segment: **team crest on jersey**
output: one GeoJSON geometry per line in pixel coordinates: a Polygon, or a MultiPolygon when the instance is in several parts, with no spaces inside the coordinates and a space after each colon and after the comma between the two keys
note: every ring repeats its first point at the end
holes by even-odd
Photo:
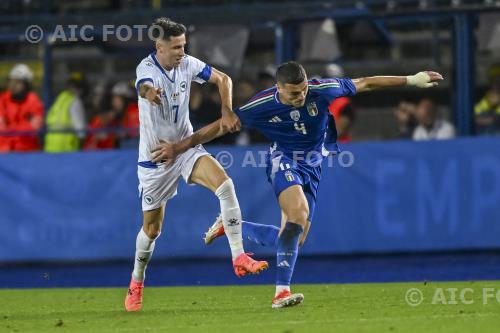
{"type": "Polygon", "coordinates": [[[181,92],[185,92],[187,88],[187,83],[186,81],[182,81],[180,84],[180,88],[181,92]]]}
{"type": "Polygon", "coordinates": [[[300,119],[300,112],[297,110],[292,110],[290,113],[290,118],[291,116],[292,120],[297,121],[300,119]]]}
{"type": "Polygon", "coordinates": [[[145,195],[147,196],[144,196],[144,201],[149,205],[151,205],[154,201],[153,197],[149,195],[145,195]]]}
{"type": "Polygon", "coordinates": [[[294,176],[293,174],[290,170],[285,172],[285,176],[286,180],[290,182],[293,181],[294,181],[294,176]]]}
{"type": "Polygon", "coordinates": [[[312,116],[317,116],[318,114],[318,110],[317,106],[315,102],[314,102],[307,104],[307,110],[309,115],[312,116]]]}

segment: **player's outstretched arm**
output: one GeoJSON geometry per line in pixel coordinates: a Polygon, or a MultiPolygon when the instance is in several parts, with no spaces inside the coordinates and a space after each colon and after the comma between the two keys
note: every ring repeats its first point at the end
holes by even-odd
{"type": "Polygon", "coordinates": [[[241,130],[241,125],[240,121],[238,117],[232,110],[232,81],[230,77],[224,73],[212,67],[212,73],[208,82],[212,83],[217,85],[221,99],[221,109],[222,119],[221,119],[223,128],[227,130],[232,133],[241,130]]]}
{"type": "Polygon", "coordinates": [[[182,154],[190,148],[213,140],[227,133],[229,131],[223,128],[220,119],[212,123],[203,127],[188,137],[176,143],[169,142],[161,140],[159,145],[152,151],[152,162],[156,163],[164,160],[167,165],[172,163],[178,155],[182,154]]]}
{"type": "Polygon", "coordinates": [[[423,71],[414,75],[406,76],[381,76],[357,78],[352,80],[356,87],[357,93],[386,87],[413,86],[423,88],[427,88],[437,86],[439,81],[443,80],[442,75],[436,72],[428,71],[423,71]]]}

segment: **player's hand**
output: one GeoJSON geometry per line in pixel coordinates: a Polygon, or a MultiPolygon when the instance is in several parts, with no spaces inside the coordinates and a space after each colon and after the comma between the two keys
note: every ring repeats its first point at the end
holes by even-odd
{"type": "Polygon", "coordinates": [[[149,88],[145,94],[145,97],[150,103],[158,105],[161,105],[161,95],[162,89],[160,88],[151,87],[150,90],[149,88]]]}
{"type": "Polygon", "coordinates": [[[224,111],[223,110],[222,115],[221,123],[223,131],[233,133],[241,130],[241,123],[239,117],[232,111],[224,111]]]}
{"type": "Polygon", "coordinates": [[[164,140],[160,140],[160,144],[151,151],[152,155],[152,163],[164,162],[167,166],[172,164],[180,153],[180,151],[175,143],[168,142],[164,140]]]}
{"type": "Polygon", "coordinates": [[[405,77],[407,78],[407,85],[415,86],[418,87],[423,88],[427,88],[437,86],[439,81],[443,80],[443,79],[442,75],[436,72],[430,71],[423,71],[413,75],[405,77]]]}

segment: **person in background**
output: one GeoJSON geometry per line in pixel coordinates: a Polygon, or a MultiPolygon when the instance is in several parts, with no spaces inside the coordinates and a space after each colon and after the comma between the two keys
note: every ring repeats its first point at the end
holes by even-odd
{"type": "Polygon", "coordinates": [[[413,133],[413,140],[422,140],[445,139],[450,139],[455,137],[455,130],[452,124],[440,117],[433,101],[427,98],[423,98],[418,104],[416,108],[416,113],[415,113],[418,124],[413,133]]]}
{"type": "Polygon", "coordinates": [[[135,93],[132,86],[127,83],[130,92],[126,95],[127,104],[124,115],[121,121],[121,125],[125,131],[125,132],[121,134],[120,143],[120,148],[124,148],[131,147],[137,148],[139,143],[139,111],[138,104],[135,93]]]}
{"type": "Polygon", "coordinates": [[[394,110],[394,115],[396,119],[397,123],[397,138],[402,139],[412,139],[413,133],[417,124],[415,116],[416,110],[416,104],[406,101],[401,101],[398,105],[394,110]]]}
{"type": "Polygon", "coordinates": [[[85,108],[86,114],[86,119],[93,119],[97,115],[105,112],[110,109],[111,101],[111,95],[112,85],[104,81],[100,81],[94,84],[93,83],[90,93],[88,107],[85,108]]]}
{"type": "Polygon", "coordinates": [[[341,97],[333,100],[330,104],[328,108],[333,117],[329,121],[330,134],[332,134],[332,129],[336,127],[337,135],[337,142],[341,143],[352,142],[352,136],[351,131],[356,119],[356,114],[355,110],[352,105],[351,100],[347,97],[341,97]]]}
{"type": "MultiPolygon", "coordinates": [[[[136,108],[131,107],[130,103],[134,95],[129,84],[124,81],[120,81],[113,86],[111,92],[111,109],[95,116],[91,121],[89,125],[90,132],[87,136],[83,146],[85,150],[108,149],[116,148],[118,137],[127,137],[128,133],[119,134],[118,131],[127,119],[127,125],[133,127],[134,125],[134,120],[129,118],[138,117],[137,108],[137,104],[135,104],[136,108]]],[[[137,132],[137,128],[138,118],[135,122],[135,132],[137,132]]],[[[133,133],[133,128],[131,134],[138,137],[138,133],[133,133]]]]}
{"type": "Polygon", "coordinates": [[[79,151],[81,145],[81,141],[85,136],[86,122],[84,105],[82,99],[86,90],[86,81],[81,73],[72,73],[67,84],[67,89],[62,91],[58,96],[48,112],[46,120],[47,130],[45,137],[44,151],[53,153],[79,151]]]}
{"type": "MultiPolygon", "coordinates": [[[[328,107],[329,111],[333,118],[329,118],[329,123],[328,142],[335,142],[344,143],[352,141],[352,129],[356,120],[356,112],[349,97],[343,96],[332,101],[328,107]]],[[[335,63],[330,63],[325,66],[324,71],[327,77],[343,78],[345,75],[343,68],[339,65],[335,63]]]]}
{"type": "Polygon", "coordinates": [[[267,89],[273,87],[275,84],[274,75],[276,70],[275,66],[271,65],[269,65],[259,72],[257,76],[257,91],[259,91],[267,89]]]}
{"type": "Polygon", "coordinates": [[[190,99],[189,103],[190,117],[194,130],[201,128],[217,120],[219,116],[215,114],[211,111],[221,108],[210,98],[204,96],[203,91],[200,85],[196,84],[192,84],[190,91],[190,99]]]}
{"type": "MultiPolygon", "coordinates": [[[[234,100],[236,105],[242,105],[247,101],[256,93],[256,89],[253,83],[246,79],[241,79],[235,84],[234,100]]],[[[257,132],[251,129],[242,129],[239,133],[235,134],[230,134],[225,140],[231,139],[225,143],[234,143],[239,146],[248,146],[252,142],[258,142],[262,140],[261,135],[257,132]]],[[[265,72],[261,72],[258,77],[262,78],[261,74],[266,74],[265,72]]],[[[224,140],[224,137],[217,139],[220,140],[224,140]]],[[[274,84],[274,78],[272,83],[271,88],[274,84]]]]}
{"type": "Polygon", "coordinates": [[[25,152],[41,150],[37,132],[42,128],[44,111],[43,103],[37,95],[31,91],[31,86],[33,78],[33,73],[27,65],[23,64],[17,64],[10,71],[9,76],[8,89],[4,92],[0,94],[0,132],[9,132],[5,135],[0,135],[0,152],[18,151],[25,152]]]}
{"type": "Polygon", "coordinates": [[[476,104],[474,109],[475,117],[475,121],[477,134],[500,134],[500,66],[495,66],[490,69],[490,75],[491,85],[490,87],[482,99],[476,104]]]}

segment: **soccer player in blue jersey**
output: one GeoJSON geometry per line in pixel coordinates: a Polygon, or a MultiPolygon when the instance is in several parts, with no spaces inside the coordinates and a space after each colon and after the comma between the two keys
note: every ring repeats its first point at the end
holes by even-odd
{"type": "MultiPolygon", "coordinates": [[[[321,162],[329,153],[324,146],[329,114],[328,106],[333,99],[383,87],[414,86],[425,88],[436,86],[443,78],[439,73],[427,71],[408,76],[379,76],[354,79],[345,78],[319,79],[308,80],[304,68],[296,62],[287,62],[278,67],[276,75],[276,86],[258,93],[246,104],[234,110],[240,119],[243,126],[256,129],[273,142],[267,158],[267,176],[277,197],[282,213],[281,229],[275,226],[246,222],[242,226],[245,237],[261,245],[277,246],[277,269],[276,292],[272,302],[273,309],[300,304],[305,297],[299,293],[290,293],[290,283],[297,257],[299,247],[306,239],[314,214],[318,187],[321,177],[321,162]]],[[[209,141],[225,133],[219,122],[215,122],[197,131],[191,136],[177,143],[164,143],[157,147],[153,155],[155,159],[173,161],[177,155],[192,147],[209,141]]],[[[205,235],[205,242],[208,244],[225,233],[221,220],[218,219],[205,235]]]]}

